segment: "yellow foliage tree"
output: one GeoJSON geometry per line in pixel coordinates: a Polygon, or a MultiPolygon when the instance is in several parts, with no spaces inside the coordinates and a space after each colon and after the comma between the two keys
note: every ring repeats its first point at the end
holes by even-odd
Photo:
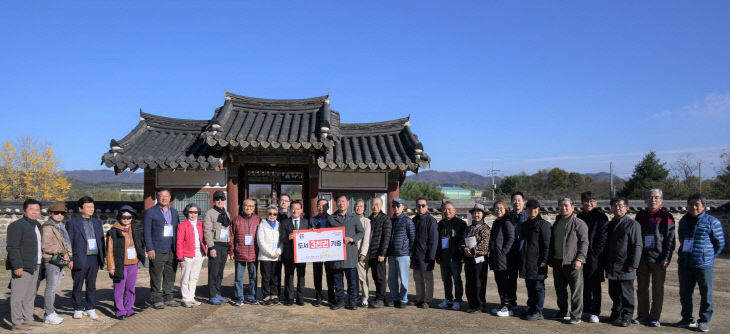
{"type": "Polygon", "coordinates": [[[22,200],[28,198],[34,198],[40,200],[64,200],[66,194],[70,188],[70,184],[66,178],[62,176],[58,167],[60,162],[54,155],[54,150],[49,144],[38,145],[30,136],[18,138],[18,147],[13,146],[9,141],[5,141],[0,152],[0,200],[22,200]]]}

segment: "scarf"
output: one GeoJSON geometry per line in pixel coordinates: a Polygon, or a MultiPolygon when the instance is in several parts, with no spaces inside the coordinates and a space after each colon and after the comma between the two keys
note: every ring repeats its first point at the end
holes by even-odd
{"type": "Polygon", "coordinates": [[[273,222],[268,220],[267,218],[266,220],[267,222],[271,227],[273,230],[276,226],[276,222],[278,221],[274,220],[273,222]]]}
{"type": "Polygon", "coordinates": [[[214,208],[219,214],[217,221],[218,222],[224,227],[229,227],[231,223],[231,222],[224,208],[219,208],[215,205],[214,208]]]}
{"type": "Polygon", "coordinates": [[[71,245],[70,236],[69,236],[67,231],[63,225],[59,222],[56,222],[52,219],[50,219],[50,220],[54,226],[55,227],[60,230],[68,246],[69,245],[70,246],[71,245]]]}

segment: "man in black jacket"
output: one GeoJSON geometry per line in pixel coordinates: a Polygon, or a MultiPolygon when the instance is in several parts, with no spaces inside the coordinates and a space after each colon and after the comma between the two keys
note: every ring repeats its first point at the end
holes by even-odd
{"type": "Polygon", "coordinates": [[[282,257],[285,269],[285,285],[283,298],[285,306],[291,306],[294,301],[294,290],[293,283],[295,269],[297,278],[296,297],[296,304],[300,306],[304,306],[303,297],[303,292],[305,284],[305,279],[306,263],[295,263],[294,254],[294,235],[293,231],[299,230],[310,229],[309,221],[302,216],[303,209],[301,202],[295,201],[290,205],[291,218],[286,218],[280,222],[280,238],[283,246],[282,253],[282,257]]]}
{"type": "Polygon", "coordinates": [[[40,322],[34,320],[33,311],[40,266],[42,259],[40,225],[38,221],[41,211],[41,203],[34,199],[27,199],[23,204],[24,217],[10,224],[7,229],[7,243],[6,247],[7,255],[6,268],[12,270],[10,303],[11,319],[14,330],[27,330],[34,326],[42,326],[40,322]]]}
{"type": "Polygon", "coordinates": [[[550,247],[551,231],[551,224],[543,219],[539,215],[540,203],[534,199],[527,202],[528,221],[522,223],[520,243],[519,247],[521,256],[520,267],[520,274],[525,280],[525,284],[528,292],[527,309],[523,314],[526,319],[532,321],[544,319],[543,310],[545,295],[545,287],[544,280],[546,279],[548,270],[547,264],[550,247]]]}
{"type": "Polygon", "coordinates": [[[439,239],[437,254],[437,261],[440,265],[441,275],[444,286],[445,298],[437,307],[444,309],[452,308],[458,311],[463,301],[464,286],[461,278],[462,266],[462,255],[458,248],[459,242],[463,240],[464,233],[467,227],[466,222],[456,216],[456,209],[452,202],[446,201],[443,205],[443,210],[445,217],[438,224],[439,239]]]}
{"type": "Polygon", "coordinates": [[[587,223],[588,229],[589,246],[586,258],[586,262],[583,266],[583,272],[585,284],[583,297],[584,307],[584,315],[590,323],[598,323],[601,306],[602,283],[604,280],[604,273],[602,265],[602,258],[606,243],[607,234],[608,218],[597,205],[596,195],[592,192],[588,191],[581,194],[581,202],[584,210],[577,215],[577,217],[587,223]]]}
{"type": "Polygon", "coordinates": [[[379,308],[384,306],[386,286],[386,264],[385,260],[390,242],[392,230],[392,225],[389,217],[382,212],[383,203],[381,198],[374,198],[371,207],[371,214],[369,218],[371,223],[371,238],[369,248],[368,257],[369,265],[376,289],[374,302],[370,305],[374,308],[379,308]]]}
{"type": "Polygon", "coordinates": [[[636,271],[640,263],[642,248],[641,229],[640,224],[626,215],[628,211],[628,200],[619,197],[611,200],[611,209],[614,216],[608,227],[608,235],[606,251],[606,275],[609,281],[609,294],[613,302],[612,312],[609,321],[618,326],[625,327],[630,326],[634,308],[634,281],[636,277],[636,271]]]}
{"type": "Polygon", "coordinates": [[[428,308],[432,302],[433,294],[433,272],[437,248],[439,239],[438,232],[438,224],[435,219],[428,213],[428,207],[427,200],[420,196],[416,201],[416,210],[417,214],[413,220],[416,231],[411,258],[411,266],[413,273],[416,290],[416,301],[412,304],[425,309],[428,308]]]}

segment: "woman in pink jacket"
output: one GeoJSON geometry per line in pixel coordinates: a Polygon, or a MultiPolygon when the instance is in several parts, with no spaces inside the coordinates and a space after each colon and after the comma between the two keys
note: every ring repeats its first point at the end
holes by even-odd
{"type": "Polygon", "coordinates": [[[203,238],[203,231],[202,222],[198,220],[201,210],[199,206],[194,203],[190,203],[185,208],[183,212],[187,220],[179,224],[177,228],[176,255],[182,269],[181,286],[181,292],[184,306],[188,308],[202,304],[195,300],[195,291],[203,261],[205,255],[207,250],[203,238]]]}

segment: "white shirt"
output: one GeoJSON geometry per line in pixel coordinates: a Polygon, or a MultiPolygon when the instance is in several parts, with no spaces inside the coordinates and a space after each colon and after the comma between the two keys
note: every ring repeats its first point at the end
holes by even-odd
{"type": "Polygon", "coordinates": [[[42,239],[41,234],[37,226],[35,226],[34,229],[35,229],[35,233],[37,237],[37,264],[41,264],[42,260],[42,248],[41,250],[42,244],[42,239]]]}
{"type": "Polygon", "coordinates": [[[199,233],[197,229],[197,220],[190,220],[190,222],[192,226],[194,231],[195,241],[195,248],[196,250],[200,250],[201,245],[200,244],[200,240],[199,233]]]}

